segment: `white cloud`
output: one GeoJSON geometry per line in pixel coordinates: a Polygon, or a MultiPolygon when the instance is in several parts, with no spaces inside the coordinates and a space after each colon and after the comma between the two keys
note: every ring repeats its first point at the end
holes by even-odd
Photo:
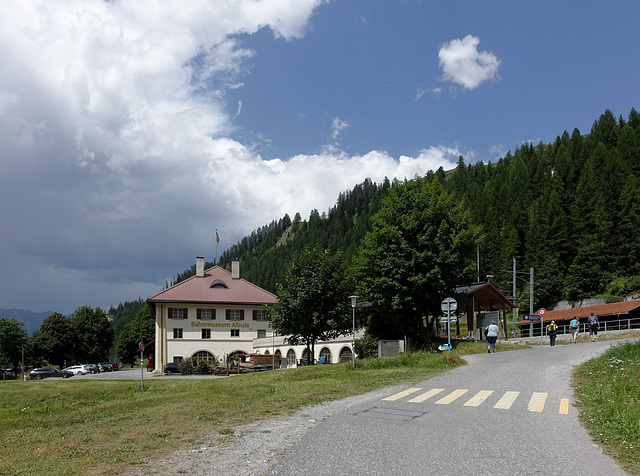
{"type": "MultiPolygon", "coordinates": [[[[440,167],[453,168],[459,154],[454,149],[434,148],[421,151],[418,156],[394,158],[378,150],[354,157],[330,146],[319,155],[298,155],[288,159],[263,160],[249,146],[230,139],[233,113],[240,114],[243,103],[229,113],[224,92],[240,86],[253,52],[242,48],[233,36],[268,27],[277,35],[291,40],[304,34],[310,16],[322,0],[237,0],[231,9],[226,2],[193,1],[178,6],[173,2],[99,2],[79,0],[60,2],[0,2],[0,142],[0,199],[4,205],[2,215],[0,306],[69,312],[79,305],[105,306],[151,294],[198,255],[214,258],[214,227],[228,246],[271,220],[299,211],[305,218],[311,209],[325,210],[334,204],[338,194],[369,177],[378,182],[387,177],[410,178],[440,167]]],[[[336,116],[331,125],[334,142],[349,124],[336,116]]]]}
{"type": "Polygon", "coordinates": [[[346,121],[338,117],[334,117],[332,120],[331,129],[331,133],[330,135],[332,140],[335,141],[339,138],[338,137],[343,130],[349,127],[349,123],[346,121]]]}
{"type": "Polygon", "coordinates": [[[441,88],[437,87],[439,88],[426,88],[428,89],[417,88],[416,93],[415,99],[416,101],[420,99],[426,94],[432,94],[436,95],[441,93],[442,92],[441,88]]]}
{"type": "Polygon", "coordinates": [[[452,40],[441,47],[438,54],[440,66],[443,72],[443,80],[462,86],[466,89],[473,90],[479,86],[487,80],[499,78],[498,70],[501,62],[493,53],[485,51],[478,52],[479,38],[468,34],[465,38],[452,40]]]}

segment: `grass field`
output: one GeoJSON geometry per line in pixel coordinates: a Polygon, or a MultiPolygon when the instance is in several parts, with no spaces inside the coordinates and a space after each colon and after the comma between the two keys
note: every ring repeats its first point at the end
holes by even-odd
{"type": "MultiPolygon", "coordinates": [[[[291,414],[304,406],[345,397],[400,383],[416,383],[462,364],[461,355],[487,351],[485,342],[455,342],[448,362],[441,352],[420,352],[385,360],[371,359],[359,361],[357,369],[352,369],[351,363],[300,367],[283,371],[256,373],[220,379],[186,380],[181,379],[145,380],[145,390],[140,390],[140,381],[108,380],[74,380],[12,381],[0,382],[0,475],[104,475],[121,474],[138,465],[179,449],[195,445],[208,435],[232,433],[231,428],[256,420],[291,414]]],[[[609,357],[625,362],[635,359],[635,375],[635,401],[613,412],[614,417],[626,407],[635,408],[636,430],[626,425],[604,425],[613,417],[598,418],[582,413],[585,424],[590,425],[604,443],[621,442],[611,450],[615,454],[628,453],[631,444],[634,456],[626,463],[629,468],[638,467],[638,355],[609,357]]],[[[617,375],[622,370],[610,360],[596,372],[603,372],[599,379],[607,382],[606,372],[617,375]]],[[[607,387],[609,392],[633,392],[632,388],[622,388],[622,379],[618,377],[619,385],[607,387]]],[[[598,399],[605,401],[618,399],[615,394],[606,394],[603,385],[598,399]]],[[[501,343],[496,350],[511,350],[522,346],[501,343]]],[[[587,397],[592,410],[591,397],[580,396],[579,407],[587,397]]],[[[577,390],[584,388],[580,378],[576,377],[577,390]]],[[[625,421],[634,417],[624,416],[625,421]]]]}
{"type": "Polygon", "coordinates": [[[584,364],[574,371],[573,381],[575,389],[576,406],[580,409],[580,419],[589,432],[594,441],[604,447],[611,456],[618,460],[621,467],[631,474],[640,476],[640,342],[612,348],[600,357],[584,364]]]}
{"type": "Polygon", "coordinates": [[[457,366],[461,361],[454,351],[448,364],[442,353],[415,353],[393,359],[360,361],[355,371],[350,363],[331,365],[307,366],[291,370],[242,375],[219,379],[187,380],[145,380],[145,390],[140,390],[140,381],[98,380],[78,380],[8,381],[0,383],[0,475],[54,475],[117,474],[135,465],[197,442],[207,434],[224,433],[238,425],[279,415],[291,414],[303,406],[346,397],[401,382],[416,382],[457,366]]]}

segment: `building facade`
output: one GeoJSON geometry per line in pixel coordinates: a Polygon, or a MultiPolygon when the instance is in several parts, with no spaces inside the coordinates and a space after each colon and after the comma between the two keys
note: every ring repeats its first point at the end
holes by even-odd
{"type": "MultiPolygon", "coordinates": [[[[161,373],[165,364],[190,359],[207,360],[212,366],[227,361],[230,355],[245,353],[280,354],[282,361],[290,367],[306,361],[306,347],[301,345],[294,346],[286,344],[286,337],[274,335],[265,311],[276,303],[277,296],[241,278],[238,260],[233,262],[231,272],[217,266],[204,270],[204,258],[196,257],[196,275],[147,298],[147,302],[155,316],[155,353],[154,358],[155,372],[161,373]]],[[[311,361],[324,363],[336,363],[351,360],[352,336],[344,336],[328,342],[316,343],[311,361]]],[[[362,337],[362,330],[355,337],[362,337]]]]}

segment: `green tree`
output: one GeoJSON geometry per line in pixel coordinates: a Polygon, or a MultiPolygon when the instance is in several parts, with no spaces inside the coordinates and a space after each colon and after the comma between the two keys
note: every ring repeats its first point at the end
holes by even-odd
{"type": "Polygon", "coordinates": [[[88,363],[95,363],[107,360],[109,355],[109,351],[113,344],[114,330],[104,310],[97,308],[95,310],[88,306],[80,306],[74,313],[70,321],[77,337],[75,349],[75,358],[77,362],[88,363]]]}
{"type": "Polygon", "coordinates": [[[66,360],[71,360],[74,355],[74,345],[77,338],[73,327],[70,321],[63,315],[57,312],[44,319],[39,331],[33,342],[33,349],[37,359],[43,359],[52,364],[63,368],[66,360]]]}
{"type": "Polygon", "coordinates": [[[293,345],[305,344],[311,357],[314,353],[315,341],[331,339],[349,332],[352,324],[348,296],[353,291],[348,280],[344,263],[340,253],[332,254],[317,246],[305,249],[300,255],[291,262],[287,268],[283,282],[278,285],[278,301],[269,313],[272,327],[283,335],[288,335],[287,342],[293,345]]]}
{"type": "Polygon", "coordinates": [[[471,225],[468,212],[464,209],[462,203],[454,200],[452,195],[445,192],[437,180],[432,181],[416,178],[393,187],[389,195],[383,202],[381,210],[373,217],[373,229],[365,237],[357,262],[358,289],[360,294],[377,305],[383,311],[387,329],[399,330],[419,344],[424,344],[434,336],[433,327],[435,316],[439,315],[441,300],[458,285],[465,283],[472,276],[477,229],[471,225]],[[426,333],[422,319],[432,317],[426,333]]]}
{"type": "Polygon", "coordinates": [[[139,355],[139,341],[147,343],[153,340],[155,335],[155,319],[148,305],[145,305],[136,315],[132,321],[125,325],[119,336],[117,344],[117,357],[120,362],[133,364],[139,355]]]}
{"type": "Polygon", "coordinates": [[[24,327],[24,323],[15,319],[4,318],[0,318],[0,364],[3,368],[8,364],[16,376],[21,366],[22,354],[22,348],[28,341],[27,332],[24,327]]]}

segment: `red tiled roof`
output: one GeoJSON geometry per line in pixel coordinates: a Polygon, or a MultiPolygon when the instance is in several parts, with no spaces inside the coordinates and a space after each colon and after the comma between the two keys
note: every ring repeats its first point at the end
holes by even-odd
{"type": "Polygon", "coordinates": [[[204,272],[204,277],[193,276],[179,283],[148,298],[147,302],[151,304],[172,302],[181,303],[204,303],[265,304],[269,305],[275,304],[277,297],[273,294],[243,279],[233,279],[230,272],[218,266],[214,266],[204,272]],[[222,281],[227,287],[210,287],[216,281],[222,281]]]}
{"type": "MultiPolygon", "coordinates": [[[[543,321],[546,322],[557,321],[555,322],[572,320],[574,316],[580,319],[586,320],[592,311],[597,317],[624,315],[640,307],[640,300],[628,301],[591,306],[576,308],[548,311],[543,315],[543,321]]],[[[528,323],[530,321],[520,321],[518,324],[528,323]]]]}

